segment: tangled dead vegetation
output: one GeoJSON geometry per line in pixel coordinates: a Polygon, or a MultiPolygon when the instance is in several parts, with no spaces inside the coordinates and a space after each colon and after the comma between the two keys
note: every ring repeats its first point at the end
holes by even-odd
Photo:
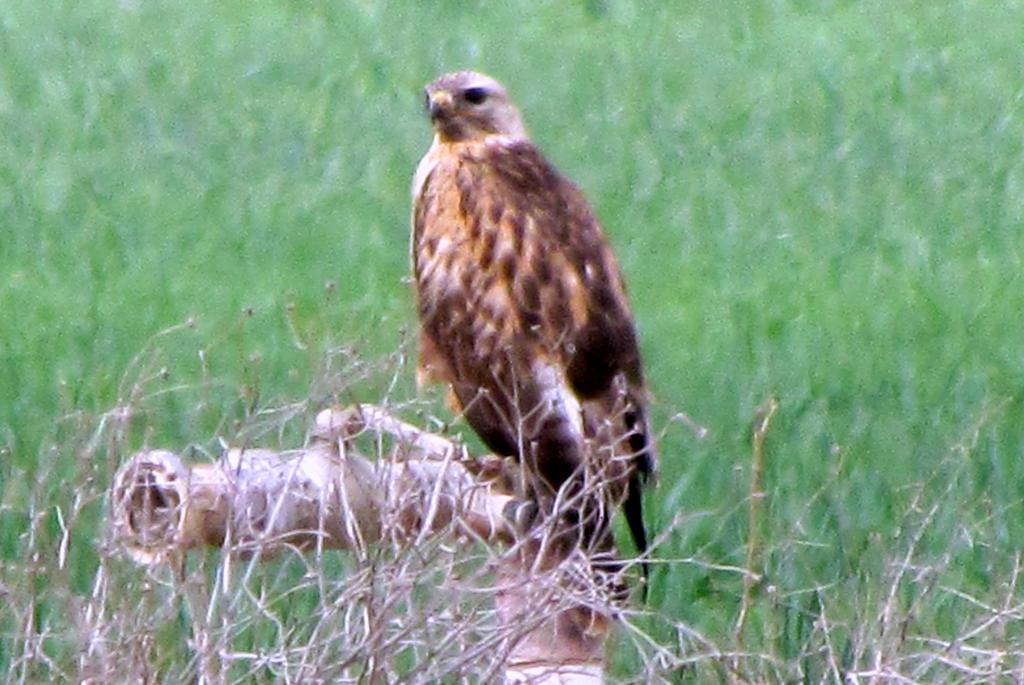
{"type": "MultiPolygon", "coordinates": [[[[323,413],[318,424],[311,408],[345,396],[352,379],[381,373],[342,353],[328,359],[308,400],[249,411],[229,432],[234,447],[187,446],[177,455],[150,447],[136,452],[128,446],[151,442],[146,424],[165,414],[167,398],[208,397],[208,388],[169,384],[158,356],[133,366],[116,407],[102,414],[70,413],[58,423],[32,477],[12,471],[24,494],[0,506],[0,527],[17,523],[0,560],[0,646],[8,682],[259,683],[431,682],[476,683],[531,677],[559,662],[562,676],[616,682],[782,682],[843,683],[1016,681],[1024,678],[1020,555],[993,556],[987,591],[970,590],[958,571],[957,555],[988,550],[983,524],[965,520],[939,555],[927,541],[943,518],[958,515],[958,482],[983,426],[1002,410],[997,403],[980,412],[975,428],[944,457],[944,478],[919,483],[899,529],[879,536],[878,563],[808,583],[786,569],[836,557],[829,539],[814,534],[802,517],[790,522],[773,519],[772,447],[767,420],[755,421],[756,479],[746,479],[750,495],[712,510],[676,512],[657,526],[651,603],[616,603],[580,562],[523,566],[516,550],[533,553],[513,479],[502,461],[472,458],[460,443],[394,419],[399,414],[433,426],[415,404],[323,413]],[[550,630],[560,616],[576,627],[586,659],[555,652],[565,632],[550,630]],[[675,597],[702,597],[702,607],[681,607],[675,597]],[[702,620],[699,612],[712,608],[726,621],[702,620]]],[[[829,497],[837,485],[829,480],[805,505],[829,497]]],[[[784,403],[761,416],[785,415],[784,403]]],[[[629,559],[624,571],[638,575],[629,559]]]]}

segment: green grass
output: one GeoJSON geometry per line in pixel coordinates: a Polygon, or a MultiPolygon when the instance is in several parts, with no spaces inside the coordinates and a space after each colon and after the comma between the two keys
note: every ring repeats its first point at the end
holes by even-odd
{"type": "MultiPolygon", "coordinates": [[[[59,677],[41,658],[21,662],[27,632],[46,636],[46,652],[74,681],[76,612],[93,588],[102,548],[103,491],[120,456],[144,443],[216,451],[217,436],[231,441],[259,410],[293,401],[349,401],[323,375],[347,366],[323,358],[341,345],[372,365],[394,353],[414,326],[407,263],[410,177],[431,136],[419,109],[421,85],[442,71],[468,67],[487,71],[508,84],[536,140],[596,204],[627,274],[663,438],[660,486],[650,497],[651,522],[664,527],[680,511],[687,515],[660,552],[672,563],[657,570],[652,603],[726,649],[739,609],[743,578],[712,566],[745,564],[751,423],[757,406],[774,394],[782,404],[767,439],[762,569],[744,647],[787,664],[768,675],[828,680],[827,658],[807,647],[825,616],[847,668],[869,668],[873,651],[896,653],[922,635],[951,640],[975,626],[972,606],[943,588],[953,588],[991,606],[1020,605],[1022,592],[1010,582],[1024,527],[1024,263],[1024,8],[1014,3],[719,2],[653,10],[624,1],[511,4],[306,3],[36,2],[13,0],[0,6],[0,417],[0,600],[16,608],[0,621],[0,666],[27,682],[59,677]],[[79,513],[65,566],[56,563],[61,506],[79,513]],[[891,587],[906,625],[902,638],[876,628],[891,587]],[[131,421],[97,430],[102,413],[121,405],[138,409],[131,421]],[[710,430],[703,441],[670,417],[680,410],[710,430]]],[[[350,392],[372,402],[391,380],[369,370],[350,392]]],[[[412,367],[399,365],[395,397],[412,398],[412,367]]],[[[181,645],[162,652],[171,670],[186,657],[181,645]]],[[[1012,628],[991,644],[1020,645],[1024,635],[1012,628]]],[[[711,667],[689,673],[693,679],[727,677],[711,667]]],[[[172,629],[159,644],[185,640],[172,629]]],[[[675,628],[650,627],[668,641],[675,628]]]]}

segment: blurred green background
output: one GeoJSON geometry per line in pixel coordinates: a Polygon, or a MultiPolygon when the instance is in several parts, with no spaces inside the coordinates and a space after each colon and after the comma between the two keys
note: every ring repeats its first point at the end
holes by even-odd
{"type": "MultiPolygon", "coordinates": [[[[422,85],[440,73],[465,67],[485,71],[507,84],[539,146],[590,196],[621,259],[637,319],[663,441],[660,485],[649,497],[650,525],[663,530],[680,512],[685,518],[664,543],[651,595],[654,607],[716,639],[729,636],[741,600],[742,577],[712,567],[745,565],[752,423],[757,406],[773,395],[781,404],[767,437],[762,543],[751,640],[781,659],[800,658],[803,636],[830,601],[854,659],[859,626],[886,585],[889,563],[909,550],[945,584],[985,597],[1009,577],[1024,529],[1024,280],[1024,5],[1020,3],[734,1],[650,4],[621,1],[514,3],[54,1],[0,3],[0,555],[6,588],[17,588],[28,548],[46,550],[59,538],[55,522],[31,523],[89,486],[66,580],[41,574],[39,583],[67,583],[38,620],[60,633],[60,604],[86,592],[96,566],[101,494],[122,448],[232,440],[238,423],[261,408],[315,396],[328,351],[344,345],[371,362],[395,354],[415,324],[408,283],[409,179],[431,136],[420,109],[422,85]],[[151,371],[169,390],[138,413],[102,465],[84,464],[67,439],[81,439],[112,407],[132,405],[151,371]],[[709,430],[703,440],[673,416],[679,411],[709,430]]],[[[937,597],[913,617],[920,630],[954,634],[959,629],[956,599],[937,597]]],[[[399,366],[396,375],[361,385],[363,402],[387,388],[398,400],[414,397],[411,366],[399,366]]],[[[11,661],[20,627],[6,624],[0,664],[11,661]]]]}

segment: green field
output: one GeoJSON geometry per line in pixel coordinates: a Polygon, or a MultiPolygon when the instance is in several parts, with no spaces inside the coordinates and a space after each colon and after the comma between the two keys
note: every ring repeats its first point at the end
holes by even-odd
{"type": "MultiPolygon", "coordinates": [[[[665,679],[698,682],[1008,681],[1024,679],[1024,592],[1018,583],[1024,523],[1024,15],[1023,3],[741,2],[666,3],[661,9],[615,0],[570,3],[220,2],[10,0],[0,5],[0,606],[0,669],[9,682],[77,682],[98,664],[96,626],[104,626],[110,673],[135,673],[147,662],[154,682],[194,682],[197,665],[188,642],[193,604],[122,559],[106,541],[104,492],[120,459],[145,444],[216,455],[220,440],[294,446],[312,413],[333,402],[388,400],[410,412],[445,414],[436,395],[414,405],[412,290],[407,283],[409,184],[431,135],[421,109],[421,86],[443,71],[475,67],[507,84],[537,142],[590,196],[621,259],[640,331],[661,439],[661,482],[648,498],[651,526],[665,531],[644,628],[666,646],[665,679]],[[774,395],[780,403],[765,442],[765,488],[749,615],[743,635],[736,635],[748,555],[751,430],[758,406],[774,395]],[[677,416],[681,411],[709,431],[702,439],[677,416]]],[[[653,662],[623,637],[615,659],[620,676],[655,679],[653,662]]],[[[291,640],[249,615],[239,650],[291,640]]],[[[231,670],[232,682],[272,682],[271,671],[231,670]]],[[[217,555],[211,552],[192,572],[217,574],[217,555]]]]}

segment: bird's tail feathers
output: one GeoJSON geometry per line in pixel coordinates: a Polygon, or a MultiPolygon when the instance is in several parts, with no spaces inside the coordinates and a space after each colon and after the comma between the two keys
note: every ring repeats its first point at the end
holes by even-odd
{"type": "Polygon", "coordinates": [[[648,550],[648,541],[643,519],[642,502],[642,495],[643,481],[647,477],[638,470],[631,475],[627,488],[626,497],[622,507],[632,538],[641,558],[640,563],[643,579],[643,583],[641,591],[642,598],[646,600],[650,574],[649,561],[646,557],[648,550]]]}
{"type": "Polygon", "coordinates": [[[645,414],[639,404],[635,404],[627,414],[626,419],[629,431],[628,444],[634,459],[633,469],[628,480],[623,509],[630,532],[640,558],[640,565],[643,576],[642,597],[646,600],[650,576],[650,565],[648,557],[648,540],[643,518],[643,489],[650,479],[654,477],[656,468],[656,459],[645,414]]]}

